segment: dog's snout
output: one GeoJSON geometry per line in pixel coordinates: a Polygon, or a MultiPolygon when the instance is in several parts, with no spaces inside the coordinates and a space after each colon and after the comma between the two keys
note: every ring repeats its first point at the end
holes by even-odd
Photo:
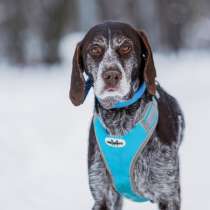
{"type": "Polygon", "coordinates": [[[104,81],[107,84],[105,85],[112,86],[116,86],[118,83],[122,78],[122,73],[118,70],[108,70],[104,72],[103,71],[102,77],[104,81]]]}

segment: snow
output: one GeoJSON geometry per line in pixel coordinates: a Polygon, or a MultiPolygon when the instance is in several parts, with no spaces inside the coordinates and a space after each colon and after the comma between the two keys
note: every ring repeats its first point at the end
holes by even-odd
{"type": "MultiPolygon", "coordinates": [[[[93,96],[92,92],[81,107],[73,107],[68,98],[70,75],[70,60],[66,60],[63,65],[51,67],[43,66],[17,67],[0,64],[0,187],[0,210],[48,210],[91,209],[93,202],[88,186],[87,167],[87,140],[88,130],[93,108],[93,96]]],[[[209,142],[210,98],[208,94],[210,89],[210,58],[210,52],[182,52],[176,55],[155,55],[155,61],[158,74],[158,81],[173,95],[179,100],[186,118],[186,134],[180,151],[181,163],[182,196],[183,210],[210,209],[209,191],[210,185],[210,172],[209,163],[210,159],[209,142]]],[[[148,210],[157,209],[154,204],[146,203],[142,204],[130,202],[126,200],[124,210],[130,210],[144,209],[148,210]]],[[[68,55],[72,55],[76,41],[75,37],[71,43],[68,55]]],[[[64,43],[64,52],[67,47],[64,43]]]]}

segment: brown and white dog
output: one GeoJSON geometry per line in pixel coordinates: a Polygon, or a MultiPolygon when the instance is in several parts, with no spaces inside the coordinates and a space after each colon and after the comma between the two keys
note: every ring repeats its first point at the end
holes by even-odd
{"type": "MultiPolygon", "coordinates": [[[[162,89],[155,81],[156,74],[151,47],[144,32],[136,30],[128,24],[116,22],[105,22],[105,23],[97,25],[90,29],[82,41],[78,43],[73,60],[73,66],[71,79],[70,98],[73,104],[77,106],[83,103],[85,99],[85,80],[83,74],[85,73],[91,77],[93,81],[93,88],[96,97],[100,98],[100,103],[95,99],[95,104],[94,115],[99,116],[107,130],[111,134],[117,136],[123,135],[133,127],[139,120],[141,114],[147,103],[151,101],[153,96],[157,97],[159,116],[158,124],[150,139],[144,147],[136,161],[133,175],[135,186],[140,194],[157,203],[160,210],[180,210],[180,183],[178,150],[183,137],[184,126],[185,126],[183,114],[176,100],[162,89]],[[148,88],[141,99],[125,108],[112,109],[112,105],[121,100],[127,100],[132,97],[135,92],[144,81],[148,88]]],[[[122,199],[120,194],[116,192],[104,162],[97,143],[92,122],[90,129],[89,138],[88,167],[90,188],[95,201],[93,210],[120,210],[122,207],[122,199]]]]}

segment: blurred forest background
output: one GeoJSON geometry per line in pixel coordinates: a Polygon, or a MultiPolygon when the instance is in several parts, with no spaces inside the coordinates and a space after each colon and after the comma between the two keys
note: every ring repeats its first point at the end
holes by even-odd
{"type": "Polygon", "coordinates": [[[66,36],[74,32],[83,32],[89,29],[93,25],[106,20],[113,20],[124,21],[132,24],[138,28],[142,28],[148,33],[154,49],[166,52],[172,51],[176,52],[183,48],[186,49],[195,49],[210,48],[210,0],[0,0],[0,61],[5,61],[15,64],[38,64],[42,63],[49,64],[53,64],[61,62],[59,51],[59,47],[62,39],[66,36]]]}
{"type": "MultiPolygon", "coordinates": [[[[180,173],[181,177],[183,210],[196,210],[203,209],[210,210],[209,190],[210,186],[210,167],[206,163],[210,158],[209,124],[210,120],[210,109],[203,109],[210,106],[210,99],[209,95],[210,83],[210,0],[0,0],[0,210],[48,210],[91,209],[93,205],[88,185],[87,162],[88,133],[90,121],[93,117],[94,91],[90,91],[89,95],[83,105],[76,109],[70,102],[68,96],[70,83],[71,65],[76,43],[80,40],[90,27],[106,20],[115,20],[127,22],[138,28],[142,28],[147,32],[153,48],[156,52],[154,56],[155,66],[157,70],[157,81],[179,101],[184,113],[186,121],[186,132],[183,146],[180,151],[181,161],[180,173]]],[[[131,209],[136,210],[142,209],[147,210],[156,209],[154,204],[144,203],[142,207],[137,203],[125,200],[125,210],[131,209]]]]}

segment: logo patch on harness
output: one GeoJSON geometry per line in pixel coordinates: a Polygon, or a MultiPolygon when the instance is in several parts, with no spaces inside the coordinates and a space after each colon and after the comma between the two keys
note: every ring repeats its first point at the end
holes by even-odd
{"type": "Polygon", "coordinates": [[[126,144],[125,140],[121,139],[119,139],[111,137],[107,137],[106,139],[105,137],[105,142],[108,146],[116,148],[121,148],[125,146],[126,144]]]}

